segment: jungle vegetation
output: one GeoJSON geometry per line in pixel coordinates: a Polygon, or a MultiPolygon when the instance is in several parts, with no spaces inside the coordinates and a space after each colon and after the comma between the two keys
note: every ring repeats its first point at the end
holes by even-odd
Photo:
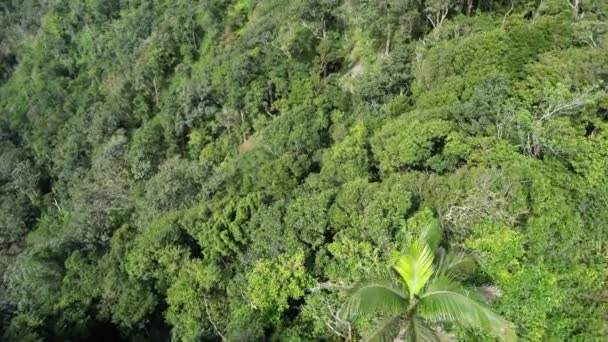
{"type": "Polygon", "coordinates": [[[432,340],[443,334],[454,340],[607,341],[608,333],[608,1],[595,0],[0,0],[0,335],[6,341],[352,341],[372,336],[382,324],[405,340],[432,340]],[[428,237],[429,226],[440,232],[428,237]]]}

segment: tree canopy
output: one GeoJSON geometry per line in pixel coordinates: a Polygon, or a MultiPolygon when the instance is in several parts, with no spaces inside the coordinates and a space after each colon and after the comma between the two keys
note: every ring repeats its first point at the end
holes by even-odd
{"type": "MultiPolygon", "coordinates": [[[[384,317],[376,314],[343,316],[341,310],[353,286],[375,279],[390,279],[394,251],[402,252],[429,226],[443,228],[439,248],[474,255],[478,267],[461,282],[475,288],[493,287],[495,300],[462,314],[448,312],[459,323],[468,323],[481,311],[511,322],[515,334],[525,340],[605,341],[608,337],[608,250],[608,2],[601,0],[77,0],[0,0],[0,336],[7,341],[166,341],[240,340],[353,341],[368,335],[384,317]]],[[[474,324],[443,324],[441,328],[459,341],[483,341],[504,336],[497,330],[471,328],[474,324]]],[[[406,293],[418,295],[435,287],[462,289],[439,278],[415,284],[406,293]]],[[[429,302],[425,318],[446,310],[448,301],[429,302]]]]}

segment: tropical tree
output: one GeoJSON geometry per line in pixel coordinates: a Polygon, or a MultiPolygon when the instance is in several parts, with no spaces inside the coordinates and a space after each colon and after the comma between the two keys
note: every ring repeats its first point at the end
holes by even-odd
{"type": "Polygon", "coordinates": [[[355,288],[344,308],[345,314],[351,317],[380,312],[387,315],[373,330],[364,336],[364,341],[440,341],[440,337],[451,326],[480,329],[505,341],[514,341],[516,337],[510,323],[495,313],[483,303],[481,293],[465,286],[461,282],[465,275],[471,271],[475,261],[464,252],[449,252],[437,247],[441,234],[429,230],[410,244],[405,253],[396,255],[391,262],[392,268],[399,277],[398,281],[387,280],[361,284],[355,288]]]}

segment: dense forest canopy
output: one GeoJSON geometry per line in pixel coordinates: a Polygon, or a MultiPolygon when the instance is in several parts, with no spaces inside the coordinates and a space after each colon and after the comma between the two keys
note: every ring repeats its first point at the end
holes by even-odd
{"type": "MultiPolygon", "coordinates": [[[[357,340],[383,317],[377,314],[341,315],[350,287],[365,280],[389,277],[389,261],[428,226],[442,227],[441,248],[461,251],[476,258],[476,272],[462,280],[470,286],[492,288],[491,309],[512,323],[518,336],[527,341],[604,341],[608,339],[608,65],[608,1],[599,0],[0,0],[0,335],[7,341],[78,341],[111,340],[154,341],[357,340]]],[[[494,339],[482,331],[448,326],[446,332],[458,340],[485,341],[494,339]]]]}

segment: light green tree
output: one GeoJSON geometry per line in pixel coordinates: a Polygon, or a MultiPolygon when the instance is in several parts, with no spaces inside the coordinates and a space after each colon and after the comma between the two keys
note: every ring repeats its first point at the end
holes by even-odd
{"type": "Polygon", "coordinates": [[[355,288],[344,308],[344,314],[351,316],[380,312],[388,315],[363,337],[365,341],[441,341],[440,336],[445,334],[448,327],[454,326],[465,329],[472,328],[480,329],[505,341],[514,341],[516,336],[511,324],[495,313],[481,301],[481,297],[472,289],[466,287],[460,281],[471,269],[474,264],[473,259],[463,252],[445,252],[439,248],[437,256],[432,252],[437,246],[441,234],[430,229],[419,238],[412,242],[404,254],[396,255],[391,262],[393,269],[399,277],[397,283],[389,280],[360,284],[355,288]]]}

